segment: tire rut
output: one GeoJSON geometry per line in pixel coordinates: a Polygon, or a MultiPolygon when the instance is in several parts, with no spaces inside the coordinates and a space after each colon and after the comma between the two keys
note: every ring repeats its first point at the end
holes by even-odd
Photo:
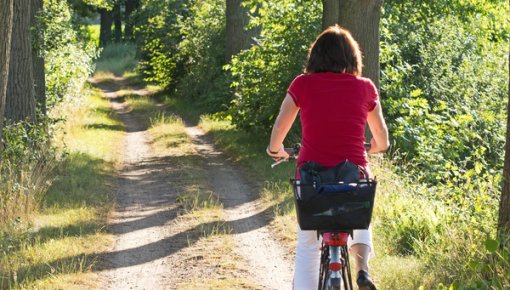
{"type": "Polygon", "coordinates": [[[291,260],[286,250],[275,240],[274,235],[268,228],[272,213],[272,208],[263,205],[255,188],[238,170],[227,161],[227,157],[222,153],[216,150],[200,128],[187,125],[186,130],[187,134],[193,139],[197,150],[206,160],[205,166],[208,173],[210,183],[223,204],[228,221],[232,228],[238,254],[246,260],[250,266],[250,272],[264,289],[291,289],[292,273],[291,260]]]}

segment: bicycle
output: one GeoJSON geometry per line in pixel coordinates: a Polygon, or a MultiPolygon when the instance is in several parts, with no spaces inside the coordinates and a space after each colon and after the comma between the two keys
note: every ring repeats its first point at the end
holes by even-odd
{"type": "MultiPolygon", "coordinates": [[[[341,290],[343,285],[344,290],[350,290],[354,289],[353,287],[347,242],[349,237],[353,234],[353,229],[345,229],[341,230],[317,230],[318,238],[322,237],[321,253],[319,275],[319,279],[318,290],[341,290]]],[[[289,158],[285,159],[280,159],[271,165],[273,168],[283,162],[291,160],[296,160],[298,156],[301,147],[299,143],[292,148],[285,148],[285,151],[289,154],[289,158]]],[[[337,190],[337,192],[351,190],[357,185],[351,183],[342,185],[343,190],[337,190]]],[[[300,185],[299,180],[291,180],[295,189],[300,185]]],[[[370,181],[365,171],[365,182],[370,181]]],[[[365,144],[365,149],[368,151],[370,144],[365,144]]],[[[375,192],[375,184],[374,189],[375,192]]],[[[371,218],[371,210],[370,215],[371,218]]]]}

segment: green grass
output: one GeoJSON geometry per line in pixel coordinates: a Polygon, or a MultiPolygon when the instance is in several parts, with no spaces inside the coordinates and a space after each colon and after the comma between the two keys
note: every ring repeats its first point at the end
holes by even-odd
{"type": "Polygon", "coordinates": [[[99,59],[96,66],[96,73],[101,72],[110,72],[117,76],[120,76],[127,72],[132,71],[135,67],[138,61],[136,57],[136,48],[135,44],[123,42],[119,43],[112,43],[107,45],[102,51],[99,59]]]}
{"type": "Polygon", "coordinates": [[[2,241],[9,251],[0,253],[0,289],[51,289],[92,288],[96,286],[88,273],[95,262],[91,255],[108,247],[111,241],[111,236],[105,232],[106,217],[113,204],[112,186],[115,167],[119,157],[116,148],[120,148],[123,137],[123,127],[118,119],[110,111],[108,101],[102,98],[97,91],[88,96],[86,105],[81,107],[71,104],[64,111],[69,112],[67,123],[61,129],[67,132],[54,142],[59,146],[65,146],[65,156],[55,169],[56,178],[45,197],[40,210],[33,217],[33,226],[29,232],[13,232],[2,241]]]}

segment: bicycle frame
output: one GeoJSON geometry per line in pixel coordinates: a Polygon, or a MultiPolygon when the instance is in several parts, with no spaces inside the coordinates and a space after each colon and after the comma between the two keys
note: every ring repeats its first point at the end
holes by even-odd
{"type": "Polygon", "coordinates": [[[325,290],[336,289],[340,290],[343,284],[345,290],[349,290],[353,289],[349,259],[347,244],[347,241],[350,233],[346,232],[318,232],[322,237],[321,260],[318,290],[325,290]]]}

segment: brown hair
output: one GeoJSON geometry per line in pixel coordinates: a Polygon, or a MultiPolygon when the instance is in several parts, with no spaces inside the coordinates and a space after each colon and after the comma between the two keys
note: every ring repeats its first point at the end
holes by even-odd
{"type": "Polygon", "coordinates": [[[332,72],[339,73],[349,73],[360,77],[362,73],[362,59],[361,52],[357,43],[352,36],[349,31],[337,25],[329,27],[320,34],[311,46],[309,50],[308,59],[305,71],[307,73],[332,72]]]}

